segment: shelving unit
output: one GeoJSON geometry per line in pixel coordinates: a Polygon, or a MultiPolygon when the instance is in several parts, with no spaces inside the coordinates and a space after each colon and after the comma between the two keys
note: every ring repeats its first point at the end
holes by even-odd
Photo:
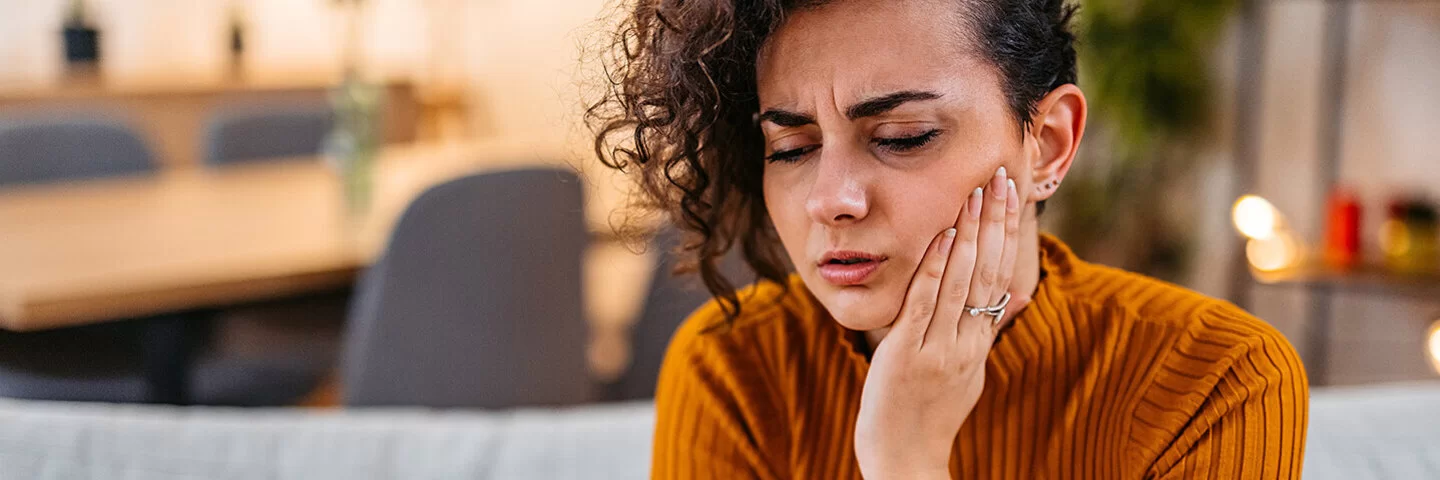
{"type": "Polygon", "coordinates": [[[1251,274],[1255,281],[1265,285],[1278,286],[1292,286],[1304,288],[1324,287],[1339,291],[1351,291],[1411,298],[1440,298],[1440,270],[1409,274],[1395,273],[1380,265],[1367,265],[1349,269],[1337,269],[1319,265],[1309,265],[1283,270],[1267,272],[1252,269],[1251,274]]]}
{"type": "MultiPolygon", "coordinates": [[[[1249,270],[1250,275],[1237,275],[1231,290],[1232,299],[1248,308],[1250,287],[1256,284],[1304,289],[1311,295],[1306,314],[1305,356],[1307,372],[1313,385],[1324,385],[1330,382],[1328,369],[1330,340],[1333,329],[1332,299],[1337,292],[1360,292],[1414,299],[1440,299],[1440,265],[1431,271],[1413,274],[1394,273],[1379,265],[1370,264],[1343,270],[1317,265],[1308,265],[1275,272],[1262,272],[1249,267],[1242,246],[1233,264],[1240,271],[1249,270]]],[[[1352,13],[1357,0],[1326,0],[1327,10],[1323,36],[1321,101],[1317,137],[1320,164],[1317,169],[1317,205],[1325,205],[1327,196],[1338,182],[1347,96],[1347,82],[1352,13]]],[[[1243,178],[1237,187],[1240,193],[1248,193],[1254,186],[1248,183],[1255,173],[1259,95],[1259,80],[1263,74],[1265,3],[1260,0],[1246,0],[1243,5],[1242,47],[1239,62],[1241,81],[1237,98],[1237,138],[1235,152],[1237,172],[1243,178]]]]}

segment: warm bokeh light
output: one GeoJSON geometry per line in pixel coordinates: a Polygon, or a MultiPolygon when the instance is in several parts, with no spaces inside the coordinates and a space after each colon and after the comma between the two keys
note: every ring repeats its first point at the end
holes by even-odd
{"type": "Polygon", "coordinates": [[[1411,247],[1410,237],[1407,226],[1403,221],[1395,219],[1388,219],[1381,225],[1380,234],[1381,241],[1380,246],[1383,252],[1388,256],[1395,257],[1404,255],[1408,253],[1411,247]]]}
{"type": "Polygon", "coordinates": [[[1264,238],[1253,238],[1248,241],[1246,247],[1246,256],[1251,266],[1258,270],[1265,271],[1274,271],[1292,267],[1298,264],[1302,256],[1300,244],[1289,233],[1281,232],[1264,238]]]}
{"type": "Polygon", "coordinates": [[[1281,221],[1279,212],[1270,202],[1258,196],[1252,195],[1245,195],[1236,201],[1232,210],[1232,218],[1235,226],[1242,235],[1252,239],[1268,239],[1274,237],[1276,232],[1281,229],[1281,221]]]}
{"type": "Polygon", "coordinates": [[[1432,324],[1427,337],[1427,353],[1433,369],[1440,375],[1440,319],[1436,319],[1432,324]]]}

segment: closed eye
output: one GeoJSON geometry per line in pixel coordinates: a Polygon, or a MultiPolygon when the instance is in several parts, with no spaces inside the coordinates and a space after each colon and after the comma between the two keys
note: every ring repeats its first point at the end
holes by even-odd
{"type": "Polygon", "coordinates": [[[877,138],[873,140],[878,146],[897,153],[902,153],[922,147],[941,134],[939,129],[929,131],[919,135],[907,137],[883,138],[877,138]]]}
{"type": "MultiPolygon", "coordinates": [[[[880,147],[896,153],[903,153],[923,147],[942,133],[937,128],[915,136],[886,138],[877,138],[873,141],[880,147]]],[[[817,146],[807,146],[773,153],[765,159],[773,163],[794,163],[807,154],[817,149],[817,146]]]]}
{"type": "Polygon", "coordinates": [[[786,150],[773,153],[765,159],[769,162],[790,163],[798,161],[804,155],[816,149],[816,146],[808,146],[804,147],[786,150]]]}

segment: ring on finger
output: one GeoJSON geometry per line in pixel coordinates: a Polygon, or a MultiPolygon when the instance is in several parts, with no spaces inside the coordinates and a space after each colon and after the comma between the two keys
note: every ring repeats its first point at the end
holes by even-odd
{"type": "Polygon", "coordinates": [[[983,314],[992,316],[991,322],[993,326],[998,326],[1004,317],[1006,312],[1006,307],[1010,300],[1011,296],[1007,291],[996,305],[985,307],[979,307],[965,306],[966,311],[972,316],[979,316],[983,314]]]}

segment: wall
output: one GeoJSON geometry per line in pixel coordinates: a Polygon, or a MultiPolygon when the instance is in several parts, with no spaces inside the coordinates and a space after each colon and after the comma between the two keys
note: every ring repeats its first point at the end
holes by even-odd
{"type": "MultiPolygon", "coordinates": [[[[332,0],[87,0],[94,23],[101,29],[102,71],[107,82],[154,84],[214,81],[229,73],[229,22],[232,9],[241,12],[247,26],[245,71],[258,80],[329,79],[339,76],[346,15],[332,0]]],[[[0,86],[44,85],[60,79],[63,52],[58,37],[68,0],[26,0],[0,3],[0,59],[0,86]]],[[[443,1],[368,0],[359,20],[368,33],[359,53],[368,74],[382,78],[418,76],[429,58],[426,5],[443,1]]]]}
{"type": "Polygon", "coordinates": [[[47,83],[59,76],[63,51],[59,41],[62,12],[61,0],[33,0],[0,3],[0,60],[0,88],[14,87],[47,83]]]}

